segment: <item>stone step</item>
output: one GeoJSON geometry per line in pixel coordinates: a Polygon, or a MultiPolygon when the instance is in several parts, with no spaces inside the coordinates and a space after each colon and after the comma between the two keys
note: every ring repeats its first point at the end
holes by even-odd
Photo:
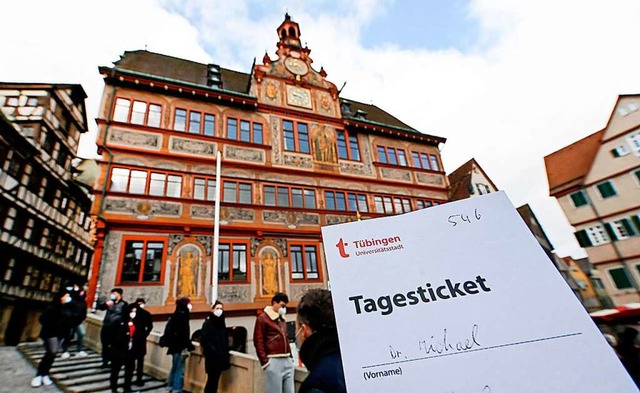
{"type": "MultiPolygon", "coordinates": [[[[76,363],[58,364],[55,361],[51,369],[51,373],[58,373],[62,372],[79,370],[88,369],[99,369],[103,361],[99,360],[99,361],[76,363]]],[[[107,368],[103,370],[108,370],[107,368]]]]}
{"type": "MultiPolygon", "coordinates": [[[[58,380],[60,385],[63,385],[68,387],[71,386],[86,384],[95,382],[108,381],[110,377],[110,372],[106,372],[104,373],[96,373],[89,375],[78,377],[64,379],[58,380]]],[[[119,378],[123,380],[124,376],[124,370],[121,370],[119,374],[119,378]]]]}
{"type": "MultiPolygon", "coordinates": [[[[70,393],[83,393],[110,392],[110,385],[108,379],[107,381],[101,382],[89,383],[76,386],[65,387],[63,391],[70,393]]],[[[133,391],[148,391],[161,388],[165,386],[165,382],[156,380],[150,380],[142,387],[140,387],[133,385],[132,388],[133,391]]],[[[123,379],[121,378],[118,383],[119,388],[123,388],[123,379]]]]}
{"type": "MultiPolygon", "coordinates": [[[[70,351],[71,357],[62,360],[58,354],[51,369],[51,376],[55,383],[66,393],[94,393],[103,392],[107,393],[111,392],[109,384],[110,368],[101,368],[102,360],[101,355],[93,351],[87,350],[88,356],[83,358],[75,357],[75,351],[70,351]]],[[[21,344],[18,349],[26,359],[36,366],[45,354],[45,352],[41,344],[33,343],[21,344]]],[[[132,386],[133,391],[148,392],[161,392],[163,387],[166,385],[164,381],[160,381],[146,375],[143,379],[145,383],[144,387],[132,386]]],[[[118,384],[120,389],[123,389],[124,377],[124,368],[120,371],[118,384]]]]}
{"type": "MultiPolygon", "coordinates": [[[[90,362],[101,361],[102,359],[100,355],[93,354],[82,358],[73,356],[69,358],[63,359],[58,355],[55,359],[55,364],[72,364],[76,362],[90,362]]],[[[44,356],[33,356],[32,359],[39,362],[44,356]]]]}
{"type": "Polygon", "coordinates": [[[109,369],[103,368],[82,368],[84,369],[66,371],[54,374],[52,375],[56,378],[61,380],[64,379],[79,377],[104,373],[110,373],[109,369]]]}
{"type": "MultiPolygon", "coordinates": [[[[164,381],[153,380],[153,379],[148,382],[145,382],[145,385],[141,387],[134,385],[133,384],[132,389],[135,393],[136,391],[140,392],[161,391],[165,392],[164,391],[166,384],[164,381]]],[[[90,393],[109,393],[111,392],[110,388],[102,390],[94,390],[90,393]]]]}

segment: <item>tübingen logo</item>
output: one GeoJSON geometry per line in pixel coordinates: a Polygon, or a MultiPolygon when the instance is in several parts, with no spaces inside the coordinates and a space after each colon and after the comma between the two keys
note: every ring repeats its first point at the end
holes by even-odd
{"type": "MultiPolygon", "coordinates": [[[[399,236],[391,236],[393,237],[381,238],[376,238],[357,240],[352,241],[351,244],[355,249],[355,256],[361,256],[383,252],[388,252],[403,249],[403,245],[399,236]]],[[[350,246],[350,242],[346,242],[341,237],[336,246],[341,257],[344,258],[349,258],[351,254],[346,249],[350,246]]]]}

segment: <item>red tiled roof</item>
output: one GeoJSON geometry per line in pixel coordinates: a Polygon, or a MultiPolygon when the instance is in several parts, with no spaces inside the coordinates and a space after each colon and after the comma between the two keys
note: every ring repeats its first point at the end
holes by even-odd
{"type": "Polygon", "coordinates": [[[604,131],[603,129],[576,142],[548,155],[544,158],[549,186],[550,195],[554,196],[563,191],[582,184],[584,178],[588,173],[600,145],[600,141],[604,131]]]}
{"type": "Polygon", "coordinates": [[[464,199],[470,197],[469,184],[471,178],[471,174],[473,166],[474,159],[473,158],[461,166],[448,175],[450,186],[450,200],[454,201],[464,199]]]}
{"type": "MultiPolygon", "coordinates": [[[[171,79],[204,86],[208,86],[208,70],[211,65],[199,63],[184,59],[143,50],[125,51],[118,61],[114,62],[115,69],[132,71],[158,77],[171,79]]],[[[423,134],[398,119],[389,113],[375,106],[347,99],[351,104],[353,115],[359,109],[368,114],[362,122],[372,122],[403,129],[410,133],[423,134]]],[[[215,66],[220,70],[221,88],[228,91],[245,94],[249,94],[250,74],[215,66]]],[[[353,119],[357,119],[349,115],[344,116],[353,119]]],[[[444,143],[444,138],[436,137],[441,139],[444,143]]]]}
{"type": "Polygon", "coordinates": [[[474,158],[472,158],[461,166],[449,174],[448,177],[450,185],[450,200],[454,201],[467,198],[471,196],[471,191],[474,187],[471,183],[472,172],[474,165],[479,169],[493,188],[497,190],[498,189],[486,173],[474,158]]]}

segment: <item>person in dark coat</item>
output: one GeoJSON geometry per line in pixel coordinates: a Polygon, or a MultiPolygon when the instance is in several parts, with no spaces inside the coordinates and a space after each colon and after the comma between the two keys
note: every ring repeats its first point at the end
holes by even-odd
{"type": "Polygon", "coordinates": [[[627,326],[618,336],[618,341],[617,352],[623,365],[638,387],[640,387],[640,347],[636,342],[639,332],[633,327],[627,326]]]}
{"type": "Polygon", "coordinates": [[[321,289],[315,289],[307,292],[302,298],[297,309],[296,328],[296,343],[300,349],[299,354],[301,360],[309,371],[309,375],[302,384],[298,393],[346,393],[346,386],[339,345],[332,300],[330,291],[321,289]]]}
{"type": "Polygon", "coordinates": [[[121,322],[127,302],[123,301],[123,290],[120,288],[114,288],[111,291],[109,300],[98,305],[98,310],[107,310],[103,321],[103,325],[101,331],[102,357],[102,368],[109,368],[110,358],[110,348],[112,344],[110,340],[114,337],[114,333],[113,329],[121,322]]]}
{"type": "Polygon", "coordinates": [[[167,386],[173,393],[177,393],[181,392],[184,385],[184,377],[186,358],[188,357],[188,353],[196,349],[191,341],[189,319],[189,314],[192,307],[189,297],[183,297],[176,300],[176,308],[170,319],[167,323],[170,324],[169,329],[170,334],[168,340],[168,354],[172,356],[172,366],[168,377],[167,386]]]}
{"type": "Polygon", "coordinates": [[[78,284],[68,284],[65,289],[71,292],[70,293],[72,298],[71,306],[73,311],[72,320],[72,328],[71,328],[68,336],[63,340],[62,347],[63,353],[61,358],[65,359],[70,357],[69,349],[71,341],[75,335],[77,337],[76,348],[77,348],[76,357],[86,357],[87,353],[83,349],[83,339],[86,333],[83,323],[87,315],[86,292],[84,288],[80,288],[78,284]]]}
{"type": "Polygon", "coordinates": [[[45,354],[39,363],[36,375],[31,382],[31,387],[39,387],[43,384],[50,385],[54,382],[50,379],[49,373],[57,352],[60,348],[61,342],[68,334],[71,327],[71,323],[72,310],[70,304],[72,300],[70,293],[66,291],[61,291],[47,308],[41,315],[39,321],[41,325],[40,336],[44,342],[45,354]]]}
{"type": "Polygon", "coordinates": [[[140,332],[134,338],[135,340],[134,345],[136,348],[134,360],[136,372],[136,386],[144,386],[143,376],[144,368],[144,359],[146,355],[146,341],[153,328],[153,324],[151,315],[145,308],[146,304],[144,298],[139,298],[134,302],[137,306],[137,314],[133,321],[137,332],[140,332]]]}
{"type": "Polygon", "coordinates": [[[125,308],[123,317],[112,327],[111,331],[113,335],[110,339],[111,344],[110,355],[111,363],[110,386],[112,392],[117,392],[118,378],[123,365],[125,369],[124,382],[124,393],[132,393],[131,389],[134,367],[134,363],[140,352],[146,349],[146,336],[143,329],[138,329],[136,322],[138,310],[136,302],[125,308]]]}
{"type": "Polygon", "coordinates": [[[223,303],[216,301],[212,307],[212,311],[205,320],[202,326],[200,344],[205,360],[205,369],[208,376],[205,388],[203,393],[216,393],[218,390],[218,384],[222,372],[230,368],[230,361],[228,337],[223,309],[223,303]]]}

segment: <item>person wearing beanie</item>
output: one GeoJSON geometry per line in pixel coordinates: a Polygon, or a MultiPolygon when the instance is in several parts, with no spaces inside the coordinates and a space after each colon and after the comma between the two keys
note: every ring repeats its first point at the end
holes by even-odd
{"type": "Polygon", "coordinates": [[[186,360],[189,352],[196,350],[191,341],[190,334],[189,316],[192,306],[188,297],[183,297],[176,300],[176,308],[174,312],[167,323],[169,324],[168,350],[167,354],[172,355],[172,365],[167,382],[167,386],[173,393],[177,393],[181,392],[184,385],[184,376],[186,360]]]}
{"type": "Polygon", "coordinates": [[[133,320],[137,332],[140,332],[134,337],[136,350],[134,353],[134,360],[136,372],[136,380],[135,384],[138,386],[144,386],[143,376],[144,368],[144,359],[146,355],[146,341],[153,328],[152,318],[150,312],[145,309],[146,303],[144,298],[138,298],[134,301],[137,306],[137,312],[136,316],[133,320]]]}
{"type": "Polygon", "coordinates": [[[31,381],[31,386],[35,388],[40,387],[42,384],[50,386],[53,382],[48,374],[55,359],[56,354],[60,347],[61,341],[67,336],[71,326],[71,321],[72,311],[70,305],[72,300],[70,292],[62,291],[57,295],[40,317],[39,321],[41,325],[40,337],[42,338],[44,343],[45,353],[38,366],[36,375],[31,381]]]}
{"type": "Polygon", "coordinates": [[[109,368],[110,358],[111,338],[115,335],[112,330],[123,317],[125,308],[128,304],[123,299],[123,290],[120,288],[113,288],[110,293],[109,300],[98,303],[98,310],[106,310],[101,331],[102,355],[102,368],[109,368]]]}
{"type": "Polygon", "coordinates": [[[220,377],[223,371],[229,369],[230,365],[230,361],[228,337],[223,309],[223,302],[216,300],[212,308],[212,312],[207,316],[203,324],[202,329],[200,345],[205,359],[205,370],[208,375],[204,393],[216,393],[218,390],[218,385],[220,377]]]}

